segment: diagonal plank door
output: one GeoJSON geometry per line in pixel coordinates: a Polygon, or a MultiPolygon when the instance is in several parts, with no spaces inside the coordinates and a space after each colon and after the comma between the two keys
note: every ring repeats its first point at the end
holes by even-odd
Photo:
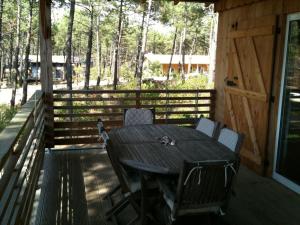
{"type": "Polygon", "coordinates": [[[237,29],[230,32],[228,38],[229,42],[228,63],[228,71],[227,78],[230,82],[225,86],[225,123],[235,130],[245,134],[245,139],[241,153],[242,159],[248,166],[256,170],[257,172],[262,173],[265,156],[268,131],[269,102],[270,96],[273,68],[274,44],[276,32],[276,17],[272,16],[265,19],[260,17],[257,21],[252,20],[242,22],[242,28],[237,29]]]}

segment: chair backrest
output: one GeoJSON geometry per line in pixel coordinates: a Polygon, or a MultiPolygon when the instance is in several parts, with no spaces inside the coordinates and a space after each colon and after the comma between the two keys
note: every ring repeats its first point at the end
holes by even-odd
{"type": "Polygon", "coordinates": [[[218,142],[224,145],[234,152],[239,153],[243,140],[243,135],[232,130],[228,128],[222,128],[220,131],[218,138],[218,142]]]}
{"type": "Polygon", "coordinates": [[[124,126],[140,125],[145,124],[153,124],[154,122],[155,114],[155,110],[153,109],[143,109],[131,108],[129,109],[124,109],[124,126]]]}
{"type": "Polygon", "coordinates": [[[184,162],[179,179],[174,207],[172,213],[173,219],[178,215],[191,214],[207,212],[220,212],[221,207],[226,205],[229,199],[233,179],[239,167],[239,160],[230,162],[226,161],[212,161],[190,162],[184,162]]]}
{"type": "Polygon", "coordinates": [[[196,127],[196,131],[197,130],[209,136],[210,137],[214,137],[216,130],[218,126],[218,122],[215,122],[207,118],[201,116],[196,127]]]}

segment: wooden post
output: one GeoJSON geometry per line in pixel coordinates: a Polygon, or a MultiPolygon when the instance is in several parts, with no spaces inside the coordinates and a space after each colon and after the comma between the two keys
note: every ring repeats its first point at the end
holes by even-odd
{"type": "Polygon", "coordinates": [[[45,108],[45,144],[48,149],[54,147],[54,118],[53,113],[54,115],[53,108],[53,87],[52,64],[52,55],[51,32],[51,0],[40,0],[39,8],[40,10],[40,49],[41,67],[40,78],[41,82],[42,90],[45,94],[45,100],[44,98],[45,108]]]}
{"type": "Polygon", "coordinates": [[[213,120],[215,120],[215,116],[216,102],[216,91],[214,90],[213,89],[210,93],[211,98],[210,103],[210,115],[209,117],[213,120]]]}
{"type": "Polygon", "coordinates": [[[136,90],[136,108],[140,108],[141,106],[140,97],[141,93],[140,90],[136,90]]]}

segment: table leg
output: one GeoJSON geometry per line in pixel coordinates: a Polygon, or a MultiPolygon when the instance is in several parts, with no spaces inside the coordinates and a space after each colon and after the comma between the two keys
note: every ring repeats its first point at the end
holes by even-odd
{"type": "Polygon", "coordinates": [[[147,211],[148,213],[147,204],[147,183],[146,178],[142,173],[141,178],[141,219],[140,224],[142,225],[146,225],[147,223],[147,211]]]}

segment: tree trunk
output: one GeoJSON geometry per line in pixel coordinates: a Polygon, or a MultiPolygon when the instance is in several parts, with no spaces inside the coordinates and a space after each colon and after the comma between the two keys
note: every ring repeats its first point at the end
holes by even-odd
{"type": "Polygon", "coordinates": [[[3,57],[2,42],[2,26],[3,10],[4,0],[0,0],[0,80],[3,81],[3,68],[2,70],[3,64],[3,57]]]}
{"type": "Polygon", "coordinates": [[[180,47],[180,51],[179,56],[180,54],[182,58],[180,67],[180,71],[182,82],[186,81],[185,80],[185,72],[186,74],[185,67],[185,53],[186,47],[185,42],[186,44],[186,38],[187,22],[187,5],[185,2],[184,22],[184,27],[182,33],[180,47]]]}
{"type": "Polygon", "coordinates": [[[109,60],[110,58],[109,67],[109,76],[110,80],[114,78],[112,76],[113,74],[113,70],[114,54],[114,48],[113,43],[111,43],[109,53],[109,60]]]}
{"type": "Polygon", "coordinates": [[[72,59],[71,61],[72,55],[72,44],[73,26],[74,21],[75,5],[75,0],[71,0],[70,3],[69,19],[68,23],[67,34],[65,50],[66,56],[65,72],[65,76],[67,81],[67,88],[68,90],[72,90],[72,74],[73,76],[72,69],[72,59]]]}
{"type": "Polygon", "coordinates": [[[170,71],[171,73],[171,68],[173,57],[174,54],[176,49],[175,50],[177,36],[177,32],[178,28],[176,27],[174,35],[172,47],[172,51],[169,64],[168,68],[167,77],[167,81],[169,81],[170,71]]]}
{"type": "Polygon", "coordinates": [[[12,75],[13,59],[13,47],[14,37],[13,32],[11,27],[10,39],[10,43],[9,56],[9,81],[11,85],[13,81],[12,79],[12,75]]]}
{"type": "Polygon", "coordinates": [[[115,46],[114,63],[114,70],[113,85],[113,89],[115,90],[117,89],[118,77],[119,67],[118,69],[119,61],[119,51],[121,39],[122,28],[123,12],[123,0],[121,0],[120,3],[119,14],[118,29],[115,42],[115,46]]]}
{"type": "Polygon", "coordinates": [[[179,50],[179,55],[181,56],[181,60],[179,62],[180,73],[182,81],[184,82],[185,78],[185,72],[184,68],[185,60],[185,41],[186,29],[185,27],[181,33],[180,43],[179,50]]]}
{"type": "MultiPolygon", "coordinates": [[[[2,75],[2,80],[0,80],[0,81],[4,81],[3,80],[5,77],[4,69],[4,65],[5,61],[3,60],[5,60],[4,56],[5,54],[3,50],[2,55],[0,62],[1,64],[0,68],[1,72],[0,72],[2,75]]],[[[0,87],[1,89],[1,84],[0,87]]]]}
{"type": "Polygon", "coordinates": [[[101,43],[99,31],[100,29],[100,21],[99,23],[100,17],[97,17],[97,31],[96,35],[97,51],[97,84],[95,85],[99,86],[100,85],[101,75],[101,62],[102,58],[101,55],[102,57],[101,50],[102,50],[101,47],[101,43]]]}
{"type": "Polygon", "coordinates": [[[153,35],[153,43],[152,47],[153,49],[152,48],[153,54],[156,54],[156,31],[153,35]]]}
{"type": "Polygon", "coordinates": [[[18,0],[17,3],[17,36],[16,41],[15,56],[14,65],[15,73],[14,82],[12,90],[12,97],[10,102],[12,109],[15,105],[15,103],[16,91],[18,83],[18,77],[20,76],[19,67],[19,62],[20,44],[20,32],[21,14],[21,0],[18,0]]]}
{"type": "Polygon", "coordinates": [[[92,50],[93,32],[93,18],[94,14],[93,5],[91,5],[90,16],[90,25],[88,35],[88,41],[86,57],[86,65],[85,78],[85,82],[84,87],[87,91],[89,88],[90,75],[91,59],[92,50]]]}
{"type": "Polygon", "coordinates": [[[26,44],[27,38],[21,38],[20,45],[19,67],[19,72],[20,70],[19,74],[20,74],[18,82],[19,82],[19,83],[20,88],[23,84],[23,80],[25,79],[24,76],[24,56],[26,48],[26,44]],[[25,49],[24,47],[25,45],[25,49]]]}
{"type": "Polygon", "coordinates": [[[194,37],[193,40],[189,56],[188,71],[186,72],[191,73],[191,64],[192,56],[194,51],[196,39],[196,37],[194,37]]]}
{"type": "Polygon", "coordinates": [[[29,9],[28,28],[26,41],[25,54],[24,77],[23,84],[23,94],[22,98],[21,105],[25,104],[27,100],[28,79],[29,61],[30,48],[31,44],[32,26],[32,22],[33,0],[29,0],[28,5],[29,3],[29,9]]]}
{"type": "MultiPolygon", "coordinates": [[[[216,57],[216,52],[217,38],[218,20],[218,16],[214,14],[213,14],[211,28],[210,37],[209,52],[210,62],[209,66],[209,70],[208,83],[210,83],[214,82],[215,76],[216,57]]],[[[213,8],[211,11],[212,14],[213,12],[213,8]]]]}
{"type": "Polygon", "coordinates": [[[103,67],[102,65],[103,71],[102,69],[103,72],[102,73],[104,78],[106,75],[106,71],[107,59],[103,58],[105,59],[101,61],[103,61],[103,67]]]}
{"type": "Polygon", "coordinates": [[[140,36],[138,40],[137,52],[136,61],[135,75],[136,79],[138,77],[139,63],[138,63],[141,56],[142,41],[144,28],[145,19],[146,15],[146,11],[144,7],[142,19],[142,23],[140,29],[140,36]]]}
{"type": "Polygon", "coordinates": [[[148,31],[150,16],[151,12],[152,0],[148,0],[148,7],[146,20],[144,30],[143,28],[143,33],[142,44],[140,56],[138,62],[137,85],[137,89],[141,90],[142,77],[143,69],[144,57],[146,48],[147,40],[148,31]]]}
{"type": "Polygon", "coordinates": [[[40,66],[38,64],[39,59],[40,47],[40,31],[39,29],[41,28],[38,28],[37,43],[36,59],[36,70],[37,72],[35,80],[36,82],[36,86],[38,82],[38,80],[40,75],[39,74],[39,68],[40,66]]]}

